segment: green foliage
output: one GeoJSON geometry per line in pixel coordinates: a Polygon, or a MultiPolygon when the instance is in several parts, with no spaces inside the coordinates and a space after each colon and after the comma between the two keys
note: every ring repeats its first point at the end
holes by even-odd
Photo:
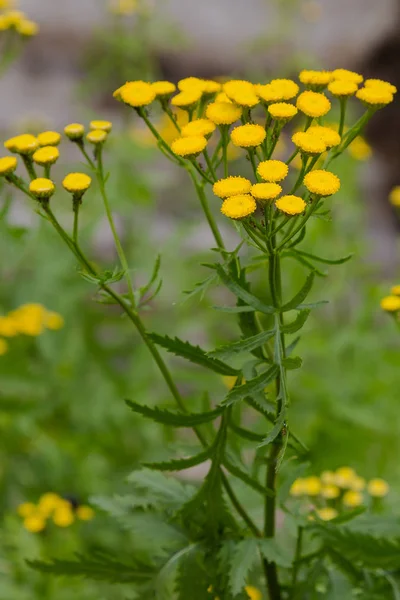
{"type": "Polygon", "coordinates": [[[217,408],[212,411],[203,413],[193,414],[178,413],[158,408],[152,408],[138,404],[130,400],[126,400],[126,403],[134,412],[163,425],[168,425],[176,427],[192,427],[215,420],[221,414],[222,410],[221,408],[217,408]]]}

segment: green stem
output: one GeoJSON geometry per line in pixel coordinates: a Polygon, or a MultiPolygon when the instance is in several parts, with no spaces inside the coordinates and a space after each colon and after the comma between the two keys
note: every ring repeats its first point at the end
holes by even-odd
{"type": "Polygon", "coordinates": [[[218,248],[223,255],[225,254],[225,246],[220,232],[216,224],[213,216],[210,210],[208,202],[205,193],[204,189],[204,185],[200,184],[197,179],[195,175],[191,169],[187,169],[190,176],[193,182],[202,207],[208,223],[212,232],[218,248]]]}
{"type": "Polygon", "coordinates": [[[213,177],[214,181],[214,183],[217,179],[215,171],[213,167],[212,162],[207,151],[207,149],[206,148],[203,152],[209,171],[210,175],[213,177]]]}
{"type": "Polygon", "coordinates": [[[292,574],[292,581],[291,598],[295,598],[296,589],[298,573],[301,559],[302,548],[303,534],[304,530],[302,526],[298,527],[298,532],[296,544],[295,555],[292,574]]]}
{"type": "Polygon", "coordinates": [[[227,151],[229,140],[228,130],[226,126],[222,126],[221,134],[222,136],[223,156],[224,176],[224,178],[228,177],[228,164],[227,151]]]}
{"type": "Polygon", "coordinates": [[[345,124],[345,118],[347,102],[348,98],[346,97],[342,97],[339,99],[340,105],[340,115],[339,132],[338,132],[341,138],[342,137],[345,124]]]}
{"type": "Polygon", "coordinates": [[[89,156],[85,148],[82,140],[77,141],[77,145],[92,170],[95,171],[97,170],[96,167],[95,163],[93,161],[89,156]]]}
{"type": "Polygon", "coordinates": [[[76,246],[78,243],[78,237],[79,221],[79,217],[80,201],[74,199],[73,202],[73,211],[74,215],[73,230],[73,241],[76,246]]]}
{"type": "Polygon", "coordinates": [[[37,176],[35,168],[33,164],[32,159],[30,156],[23,154],[21,156],[29,176],[31,180],[33,180],[37,178],[37,176]]]}

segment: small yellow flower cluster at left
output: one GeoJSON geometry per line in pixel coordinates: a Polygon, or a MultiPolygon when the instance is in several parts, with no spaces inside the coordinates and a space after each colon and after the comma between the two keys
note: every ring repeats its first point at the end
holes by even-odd
{"type": "Polygon", "coordinates": [[[23,520],[23,524],[25,528],[32,533],[39,533],[45,529],[50,519],[57,527],[64,528],[71,526],[77,520],[88,521],[94,519],[94,511],[90,506],[84,505],[80,505],[76,507],[68,500],[52,492],[48,492],[41,496],[37,504],[26,502],[18,506],[17,513],[23,520]]]}
{"type": "Polygon", "coordinates": [[[393,314],[396,317],[398,317],[400,312],[400,285],[396,285],[391,288],[391,294],[381,299],[380,305],[383,311],[393,314]]]}
{"type": "Polygon", "coordinates": [[[22,11],[14,10],[15,3],[11,0],[0,0],[0,31],[11,31],[15,32],[23,38],[29,38],[37,35],[39,28],[38,24],[27,17],[22,11]]]}
{"type": "Polygon", "coordinates": [[[8,344],[4,338],[11,338],[20,335],[25,335],[34,337],[42,334],[45,329],[58,330],[64,326],[64,320],[62,316],[56,312],[50,311],[40,304],[30,303],[21,306],[5,315],[0,316],[0,355],[6,354],[8,348],[8,344]]]}
{"type": "Polygon", "coordinates": [[[385,480],[377,478],[372,479],[367,483],[365,479],[357,474],[353,468],[346,466],[339,468],[335,471],[323,471],[319,476],[312,476],[296,479],[291,486],[290,493],[292,497],[308,498],[312,505],[306,508],[315,512],[321,520],[331,520],[335,518],[345,509],[353,509],[363,505],[366,500],[364,494],[365,490],[372,499],[382,498],[388,494],[390,488],[385,480]]]}
{"type": "Polygon", "coordinates": [[[110,0],[109,5],[109,11],[115,15],[124,16],[128,16],[134,14],[138,9],[138,0],[110,0]]]}

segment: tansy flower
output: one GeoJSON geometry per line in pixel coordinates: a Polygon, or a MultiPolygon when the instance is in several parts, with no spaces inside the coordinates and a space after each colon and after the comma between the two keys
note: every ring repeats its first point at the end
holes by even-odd
{"type": "Polygon", "coordinates": [[[0,336],[9,337],[13,337],[18,334],[18,325],[16,319],[9,316],[0,316],[0,336]]]}
{"type": "Polygon", "coordinates": [[[26,19],[26,16],[24,12],[16,10],[9,10],[5,15],[8,22],[9,27],[16,27],[22,20],[26,19]]]}
{"type": "Polygon", "coordinates": [[[104,131],[108,133],[111,131],[112,127],[112,123],[108,121],[102,120],[92,120],[90,123],[90,129],[93,130],[100,130],[104,131]]]}
{"type": "Polygon", "coordinates": [[[16,30],[21,36],[28,37],[32,37],[38,34],[39,28],[38,24],[35,22],[31,20],[27,19],[22,19],[16,26],[16,30]]]}
{"type": "Polygon", "coordinates": [[[55,190],[55,186],[53,182],[49,179],[45,178],[36,178],[30,182],[29,187],[29,191],[37,198],[41,199],[49,198],[53,195],[55,190]]]}
{"type": "Polygon", "coordinates": [[[365,487],[366,483],[365,479],[357,475],[351,480],[350,484],[350,488],[354,491],[362,491],[365,487]]]}
{"type": "Polygon", "coordinates": [[[400,186],[395,186],[391,191],[389,195],[389,201],[392,205],[396,207],[400,207],[400,186]]]}
{"type": "Polygon", "coordinates": [[[305,114],[310,117],[317,118],[326,115],[329,111],[331,107],[331,104],[327,97],[322,93],[319,93],[311,91],[305,91],[298,96],[296,104],[297,108],[305,114]]]}
{"type": "Polygon", "coordinates": [[[259,163],[257,168],[257,172],[265,181],[272,182],[278,182],[282,180],[287,176],[289,168],[284,162],[277,160],[267,160],[259,163]]]}
{"type": "Polygon", "coordinates": [[[325,170],[313,170],[306,175],[303,182],[305,186],[310,192],[319,196],[326,197],[334,194],[340,190],[340,179],[334,174],[325,170]]]}
{"type": "MultiPolygon", "coordinates": [[[[320,492],[322,485],[320,480],[319,477],[315,476],[310,476],[304,479],[304,483],[305,493],[308,495],[313,496],[317,496],[320,492]]],[[[297,198],[294,196],[285,196],[287,197],[282,197],[285,198],[297,198]]]]}
{"type": "Polygon", "coordinates": [[[343,504],[348,507],[353,508],[357,507],[363,504],[363,497],[361,493],[357,491],[349,490],[344,493],[342,500],[343,504]]]}
{"type": "Polygon", "coordinates": [[[58,330],[64,327],[64,318],[59,314],[55,312],[46,312],[45,319],[45,323],[44,321],[46,328],[47,328],[51,330],[58,330]]]}
{"type": "Polygon", "coordinates": [[[156,93],[152,85],[143,81],[133,81],[127,83],[114,92],[114,96],[117,100],[121,100],[126,104],[135,108],[146,106],[152,103],[156,97],[156,93]]]}
{"type": "Polygon", "coordinates": [[[252,586],[245,586],[245,588],[244,589],[249,599],[250,600],[262,600],[262,593],[256,587],[252,586]]]}
{"type": "Polygon", "coordinates": [[[308,154],[320,154],[326,151],[327,147],[325,143],[322,138],[317,135],[309,133],[307,132],[296,132],[292,137],[293,142],[303,153],[308,154]]]}
{"type": "Polygon", "coordinates": [[[345,466],[337,469],[335,473],[335,478],[336,484],[340,487],[345,488],[349,488],[352,482],[356,475],[354,469],[350,467],[345,466]]]}
{"type": "Polygon", "coordinates": [[[171,147],[172,151],[179,156],[184,157],[194,157],[198,155],[206,148],[207,144],[207,139],[203,136],[188,136],[179,138],[172,142],[171,147]]]}
{"type": "Polygon", "coordinates": [[[229,97],[238,105],[244,107],[252,108],[259,104],[260,101],[259,98],[254,91],[250,92],[239,90],[233,94],[229,97]]]}
{"type": "Polygon", "coordinates": [[[374,478],[376,479],[371,479],[368,483],[367,490],[369,494],[373,497],[383,497],[387,495],[389,491],[389,487],[388,483],[384,480],[379,478],[374,478]]]}
{"type": "Polygon", "coordinates": [[[222,88],[222,84],[218,82],[211,80],[203,80],[203,93],[207,95],[212,95],[218,93],[222,88]]]}
{"type": "Polygon", "coordinates": [[[216,125],[208,119],[195,119],[182,128],[181,133],[182,137],[201,136],[207,137],[211,135],[214,130],[216,129],[216,125]]]}
{"type": "Polygon", "coordinates": [[[231,176],[220,180],[214,183],[213,187],[213,191],[215,195],[221,198],[226,198],[231,196],[238,195],[246,194],[250,193],[252,183],[247,179],[243,177],[237,176],[231,176]]]}
{"type": "Polygon", "coordinates": [[[385,90],[393,94],[397,93],[397,89],[395,86],[388,82],[378,79],[367,79],[364,83],[365,88],[366,87],[375,87],[379,89],[385,90]]]}
{"type": "Polygon", "coordinates": [[[108,135],[109,134],[105,131],[100,129],[97,129],[90,131],[86,136],[87,141],[95,145],[100,144],[101,144],[107,139],[108,135]]]}
{"type": "Polygon", "coordinates": [[[88,521],[93,519],[95,515],[94,511],[90,506],[82,505],[76,509],[76,515],[79,520],[88,521]]]}
{"type": "Polygon", "coordinates": [[[306,494],[306,492],[305,479],[301,478],[297,478],[292,484],[290,490],[290,495],[295,496],[293,497],[298,497],[306,494]]]}
{"type": "Polygon", "coordinates": [[[334,147],[339,145],[341,141],[341,137],[336,131],[329,127],[316,125],[312,126],[307,129],[307,134],[314,135],[320,137],[327,147],[327,148],[334,147]]]}
{"type": "Polygon", "coordinates": [[[188,78],[181,79],[178,83],[178,89],[181,91],[191,91],[196,90],[201,93],[204,91],[205,85],[205,81],[196,77],[186,77],[188,78]]]}
{"type": "Polygon", "coordinates": [[[41,133],[37,136],[37,138],[39,145],[43,147],[48,146],[58,146],[61,140],[61,136],[58,132],[50,131],[46,131],[41,133]]]}
{"type": "Polygon", "coordinates": [[[331,81],[332,77],[332,73],[328,71],[306,70],[302,70],[299,75],[299,79],[304,85],[319,86],[325,86],[331,81]]]}
{"type": "Polygon", "coordinates": [[[5,147],[12,152],[29,155],[33,153],[37,149],[39,145],[38,141],[36,137],[30,134],[23,134],[7,140],[4,144],[5,147]]]}
{"type": "Polygon", "coordinates": [[[390,295],[385,297],[380,301],[380,305],[383,310],[387,312],[398,312],[400,309],[400,297],[395,295],[390,295]]]}
{"type": "Polygon", "coordinates": [[[228,102],[216,102],[209,104],[206,110],[206,117],[217,125],[230,125],[234,123],[239,120],[242,114],[242,109],[232,103],[228,102]]]}
{"type": "Polygon", "coordinates": [[[259,146],[264,140],[266,136],[266,132],[264,128],[260,125],[254,124],[247,124],[234,128],[230,135],[232,141],[235,146],[240,147],[249,148],[259,146]]]}
{"type": "Polygon", "coordinates": [[[323,484],[326,485],[335,485],[336,483],[336,476],[334,472],[332,471],[323,471],[321,474],[320,478],[323,484]]]}
{"type": "Polygon", "coordinates": [[[45,311],[44,307],[42,305],[35,303],[21,305],[21,306],[8,314],[16,320],[19,333],[34,337],[40,335],[43,331],[44,327],[45,311]]]}
{"type": "Polygon", "coordinates": [[[115,0],[114,2],[110,2],[110,11],[117,15],[123,16],[127,16],[132,14],[136,11],[137,7],[137,0],[115,0]]]}
{"type": "Polygon", "coordinates": [[[17,507],[17,511],[18,515],[24,518],[25,518],[35,513],[36,509],[36,505],[30,502],[26,502],[21,504],[17,507]]]}
{"type": "Polygon", "coordinates": [[[67,137],[72,141],[80,140],[83,136],[85,132],[85,129],[83,125],[78,123],[73,123],[68,125],[64,128],[64,132],[67,137]]]}
{"type": "Polygon", "coordinates": [[[244,80],[229,80],[223,84],[223,90],[229,98],[234,99],[233,97],[238,93],[247,94],[254,94],[254,86],[251,82],[244,80]]]}
{"type": "Polygon", "coordinates": [[[289,103],[283,102],[269,104],[268,111],[274,119],[286,121],[294,117],[298,113],[297,108],[293,105],[289,103]]]}
{"type": "Polygon", "coordinates": [[[298,94],[299,90],[299,86],[293,81],[289,79],[275,79],[271,80],[270,84],[276,91],[280,96],[280,100],[289,100],[293,98],[298,94]]]}
{"type": "Polygon", "coordinates": [[[62,527],[67,527],[73,524],[75,520],[75,517],[73,511],[72,506],[69,502],[64,500],[60,502],[56,508],[52,517],[53,521],[57,526],[62,527]]]}
{"type": "Polygon", "coordinates": [[[49,165],[53,164],[58,160],[59,156],[59,151],[57,147],[53,146],[46,146],[42,147],[35,151],[32,157],[33,161],[40,165],[49,165]]]}
{"type": "Polygon", "coordinates": [[[333,499],[337,498],[340,494],[340,490],[338,486],[332,484],[322,485],[321,491],[320,493],[323,498],[328,499],[333,499]]]}
{"type": "Polygon", "coordinates": [[[64,179],[62,183],[64,189],[71,193],[77,193],[86,191],[90,187],[91,183],[91,177],[83,173],[69,173],[64,179]]]}
{"type": "Polygon", "coordinates": [[[362,161],[367,160],[371,157],[372,153],[372,148],[368,143],[363,136],[359,135],[353,141],[347,148],[350,155],[356,160],[362,161]]]}
{"type": "Polygon", "coordinates": [[[316,510],[316,513],[319,518],[324,521],[329,521],[337,517],[339,512],[335,509],[331,507],[325,507],[316,510]]]}
{"type": "Polygon", "coordinates": [[[297,196],[293,195],[288,195],[280,197],[275,203],[275,206],[281,211],[289,215],[297,215],[303,213],[306,207],[306,204],[303,199],[297,196]]]}
{"type": "Polygon", "coordinates": [[[7,156],[5,157],[0,158],[0,176],[3,176],[8,175],[16,170],[17,164],[17,157],[7,156]]]}
{"type": "Polygon", "coordinates": [[[176,90],[176,86],[174,83],[167,81],[159,81],[152,83],[152,87],[157,97],[167,97],[173,94],[176,90]]]}
{"type": "Polygon", "coordinates": [[[333,95],[337,97],[348,97],[354,95],[357,91],[358,87],[356,83],[352,81],[346,80],[337,79],[332,81],[328,86],[328,91],[333,95]]]}
{"type": "Polygon", "coordinates": [[[344,80],[353,82],[357,84],[358,84],[362,83],[363,79],[362,75],[352,71],[350,71],[346,69],[335,69],[332,73],[332,79],[337,80],[344,80]]]}
{"type": "Polygon", "coordinates": [[[189,109],[195,106],[198,102],[202,96],[202,92],[200,88],[196,88],[191,90],[186,90],[179,93],[171,99],[171,105],[179,107],[185,109],[189,109]]]}
{"type": "Polygon", "coordinates": [[[355,96],[366,105],[372,107],[382,107],[392,102],[394,98],[391,92],[384,88],[380,88],[374,86],[370,87],[364,87],[358,90],[355,96]]]}
{"type": "Polygon", "coordinates": [[[61,505],[63,505],[64,501],[61,497],[54,493],[49,492],[42,495],[39,500],[37,507],[38,512],[43,516],[47,518],[52,515],[57,508],[61,505]]]}
{"type": "Polygon", "coordinates": [[[255,212],[256,208],[256,203],[252,196],[248,194],[239,194],[226,198],[223,203],[221,207],[221,212],[226,216],[232,219],[240,219],[246,217],[255,212]]]}
{"type": "Polygon", "coordinates": [[[258,183],[253,185],[251,189],[251,195],[255,198],[259,200],[270,200],[274,199],[282,192],[282,188],[279,184],[275,183],[267,182],[269,183],[258,183]]]}
{"type": "Polygon", "coordinates": [[[8,349],[8,344],[5,339],[0,338],[0,356],[1,356],[7,353],[8,349]]]}
{"type": "MultiPolygon", "coordinates": [[[[391,294],[393,295],[400,296],[400,285],[396,285],[391,288],[391,294]]],[[[0,330],[0,335],[1,333],[1,328],[0,330]]]]}
{"type": "Polygon", "coordinates": [[[38,533],[44,530],[46,525],[45,519],[39,514],[32,514],[24,519],[23,524],[26,530],[32,533],[38,533]]]}
{"type": "Polygon", "coordinates": [[[215,98],[215,102],[218,103],[222,102],[225,103],[232,103],[232,102],[226,94],[226,93],[222,91],[217,94],[215,98]]]}

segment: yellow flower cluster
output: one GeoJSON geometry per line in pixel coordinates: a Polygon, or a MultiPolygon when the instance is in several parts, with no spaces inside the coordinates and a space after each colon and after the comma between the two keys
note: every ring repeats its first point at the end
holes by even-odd
{"type": "Polygon", "coordinates": [[[319,476],[312,476],[296,479],[293,483],[290,490],[291,496],[301,498],[307,497],[312,500],[315,506],[313,506],[318,517],[323,520],[331,520],[338,516],[341,510],[356,508],[366,503],[365,491],[372,498],[382,498],[388,494],[389,490],[389,486],[385,480],[378,478],[371,479],[368,483],[363,477],[358,475],[354,469],[347,466],[338,468],[336,471],[323,471],[319,476]]]}
{"type": "Polygon", "coordinates": [[[138,0],[110,0],[109,5],[109,11],[114,14],[120,16],[128,16],[134,14],[138,9],[138,0]]]}
{"type": "Polygon", "coordinates": [[[0,31],[12,31],[24,38],[29,38],[37,35],[39,28],[38,24],[30,19],[21,11],[13,9],[13,3],[9,0],[2,0],[0,3],[0,31]]]}
{"type": "Polygon", "coordinates": [[[88,521],[94,518],[94,512],[92,508],[86,505],[80,505],[75,508],[71,502],[52,492],[48,492],[41,496],[37,504],[26,502],[18,506],[17,512],[21,518],[22,516],[24,528],[33,533],[39,533],[45,529],[49,520],[59,527],[64,528],[71,526],[77,520],[88,521]]]}
{"type": "Polygon", "coordinates": [[[56,312],[50,311],[40,304],[31,303],[22,305],[16,309],[6,314],[0,316],[0,355],[6,354],[8,347],[8,342],[3,338],[12,338],[19,335],[23,335],[35,337],[41,335],[46,329],[53,330],[60,330],[64,325],[64,320],[62,316],[56,312]]]}
{"type": "Polygon", "coordinates": [[[400,312],[400,285],[396,285],[391,288],[391,294],[381,299],[380,305],[382,309],[387,312],[392,314],[397,317],[400,312]]]}

